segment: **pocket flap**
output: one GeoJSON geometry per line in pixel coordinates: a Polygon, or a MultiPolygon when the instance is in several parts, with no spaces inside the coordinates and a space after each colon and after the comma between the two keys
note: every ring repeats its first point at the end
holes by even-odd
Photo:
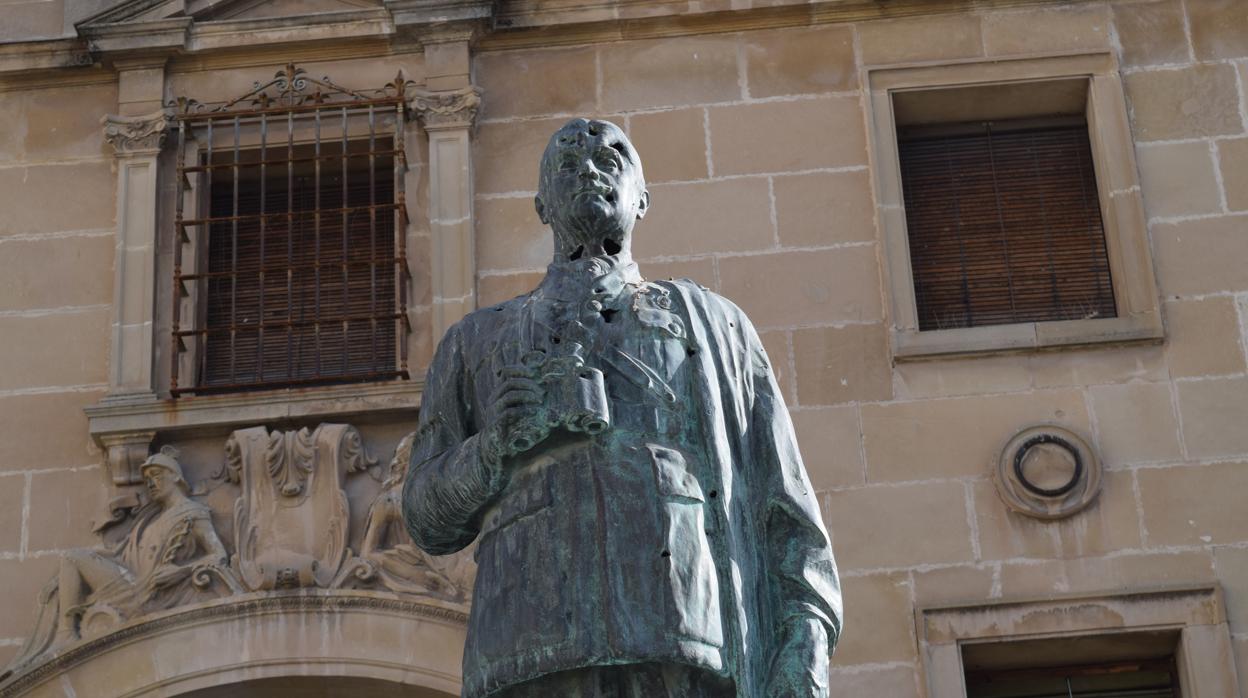
{"type": "Polygon", "coordinates": [[[659,493],[664,496],[682,497],[699,501],[705,501],[701,486],[694,474],[690,472],[683,454],[677,450],[655,445],[646,445],[654,465],[656,479],[659,493]]]}

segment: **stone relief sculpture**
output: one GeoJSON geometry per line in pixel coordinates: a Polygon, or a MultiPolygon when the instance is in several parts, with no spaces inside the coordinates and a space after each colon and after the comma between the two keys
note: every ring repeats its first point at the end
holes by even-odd
{"type": "Polygon", "coordinates": [[[229,566],[227,553],[212,525],[209,508],[187,497],[189,488],[174,448],[167,446],[144,462],[141,471],[150,501],[138,509],[128,533],[114,548],[70,550],[61,558],[59,574],[42,590],[39,600],[42,606],[34,635],[12,663],[10,670],[38,660],[43,655],[85,637],[98,635],[134,616],[242,590],[229,566]]]}
{"type": "Polygon", "coordinates": [[[841,629],[841,594],[829,538],[801,460],[789,417],[759,338],[745,315],[730,302],[689,280],[646,282],[631,257],[632,230],[649,205],[640,160],[624,133],[608,122],[573,119],[553,135],[542,157],[536,208],[554,234],[555,255],[540,286],[530,294],[472,313],[449,330],[437,349],[423,396],[418,436],[403,494],[404,519],[416,545],[433,554],[452,553],[476,542],[478,567],[464,658],[463,695],[468,698],[693,697],[827,697],[828,657],[841,629]]]}
{"type": "Polygon", "coordinates": [[[452,602],[467,603],[471,593],[472,562],[467,555],[451,557],[435,557],[414,546],[403,524],[401,505],[401,490],[408,468],[415,434],[409,434],[401,440],[390,463],[382,489],[370,506],[360,554],[354,564],[348,566],[349,576],[335,585],[373,583],[396,592],[438,598],[452,602]]]}
{"type": "Polygon", "coordinates": [[[344,487],[346,478],[367,472],[377,462],[368,457],[357,429],[347,424],[322,424],[313,430],[273,431],[263,427],[235,430],[226,441],[224,465],[215,481],[236,484],[241,490],[233,506],[235,525],[232,556],[214,528],[211,508],[193,498],[176,449],[168,445],[140,466],[145,492],[125,492],[113,500],[107,517],[95,530],[125,531],[112,546],[68,551],[61,559],[59,572],[41,591],[36,629],[16,658],[0,672],[0,684],[81,640],[101,637],[120,625],[153,612],[240,593],[277,592],[292,588],[367,588],[461,605],[467,603],[474,568],[469,557],[434,558],[413,545],[401,522],[400,496],[414,434],[400,441],[378,494],[371,500],[358,557],[350,549],[350,504],[344,487]]]}
{"type": "Polygon", "coordinates": [[[242,493],[235,505],[235,544],[238,569],[247,588],[254,590],[302,587],[330,587],[348,556],[348,501],[343,488],[347,474],[365,470],[371,463],[364,451],[358,430],[346,424],[323,424],[314,429],[283,432],[260,427],[235,431],[226,443],[226,476],[231,482],[241,483],[242,493]]]}

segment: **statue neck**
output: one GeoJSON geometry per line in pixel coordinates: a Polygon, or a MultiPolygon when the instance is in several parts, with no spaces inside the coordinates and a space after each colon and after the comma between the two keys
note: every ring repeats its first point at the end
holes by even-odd
{"type": "Polygon", "coordinates": [[[546,276],[539,288],[545,296],[569,299],[601,293],[595,289],[606,288],[608,293],[621,289],[625,284],[642,282],[642,277],[628,250],[624,250],[615,255],[585,256],[575,260],[566,260],[557,256],[548,267],[546,276]]]}

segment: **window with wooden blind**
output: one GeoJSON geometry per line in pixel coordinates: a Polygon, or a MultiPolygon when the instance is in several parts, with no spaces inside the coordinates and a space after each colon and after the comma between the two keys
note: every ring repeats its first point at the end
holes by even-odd
{"type": "Polygon", "coordinates": [[[1008,352],[1122,342],[1157,342],[1163,333],[1126,105],[1115,55],[1095,53],[1010,58],[912,66],[866,66],[871,122],[869,134],[890,303],[890,348],[895,361],[1004,351],[1008,352]]]}
{"type": "Polygon", "coordinates": [[[1116,317],[1116,307],[1087,124],[1082,119],[1030,120],[952,124],[899,130],[898,150],[914,289],[920,331],[991,325],[1116,317]]]}
{"type": "Polygon", "coordinates": [[[1172,656],[1164,659],[1105,663],[1085,663],[1060,667],[978,671],[967,671],[967,698],[1178,698],[1179,683],[1176,664],[1172,656]]]}
{"type": "Polygon", "coordinates": [[[962,656],[967,698],[1178,698],[1180,691],[1179,666],[1174,653],[1182,640],[1174,630],[1151,630],[1147,631],[966,644],[962,656]]]}
{"type": "Polygon", "coordinates": [[[175,225],[172,395],[330,384],[406,377],[406,286],[408,274],[403,234],[406,223],[402,186],[404,106],[401,81],[369,94],[345,90],[324,79],[316,81],[290,65],[269,83],[234,101],[212,108],[186,102],[178,119],[180,195],[175,225]],[[190,160],[184,155],[191,140],[199,144],[190,160]]]}

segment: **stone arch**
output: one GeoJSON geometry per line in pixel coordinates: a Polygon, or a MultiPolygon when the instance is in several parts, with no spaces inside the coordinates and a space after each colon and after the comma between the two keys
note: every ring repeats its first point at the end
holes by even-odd
{"type": "MultiPolygon", "coordinates": [[[[466,617],[460,608],[430,600],[402,599],[390,593],[362,591],[305,591],[237,596],[140,618],[100,637],[84,640],[17,676],[0,691],[5,696],[100,698],[154,698],[159,695],[215,698],[284,685],[289,688],[365,685],[378,688],[378,695],[412,698],[458,697],[466,617]],[[228,687],[238,691],[221,693],[228,687]]],[[[316,697],[333,693],[313,692],[316,697]]]]}

